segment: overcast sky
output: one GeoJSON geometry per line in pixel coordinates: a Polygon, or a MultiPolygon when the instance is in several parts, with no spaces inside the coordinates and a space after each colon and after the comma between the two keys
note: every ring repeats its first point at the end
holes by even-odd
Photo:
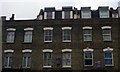
{"type": "Polygon", "coordinates": [[[80,7],[84,7],[88,6],[86,7],[90,6],[92,10],[93,9],[98,9],[99,6],[106,6],[113,7],[115,10],[118,6],[118,3],[120,0],[0,0],[0,16],[2,15],[7,16],[7,19],[9,19],[14,12],[15,16],[15,19],[35,19],[39,13],[40,9],[44,9],[44,7],[56,7],[56,9],[62,9],[62,6],[72,6],[77,8],[80,9],[80,7]]]}

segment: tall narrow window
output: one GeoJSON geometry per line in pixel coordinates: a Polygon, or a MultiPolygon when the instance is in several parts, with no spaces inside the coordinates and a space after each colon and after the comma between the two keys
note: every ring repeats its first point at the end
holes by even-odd
{"type": "Polygon", "coordinates": [[[71,31],[72,27],[63,27],[62,29],[63,31],[62,32],[63,42],[71,42],[71,31]]]}
{"type": "Polygon", "coordinates": [[[43,50],[44,54],[43,55],[43,67],[47,68],[51,68],[52,66],[52,50],[48,49],[43,50]]]}
{"type": "Polygon", "coordinates": [[[9,43],[14,43],[15,35],[15,33],[16,29],[12,28],[8,28],[7,31],[7,37],[6,42],[9,43]]]}
{"type": "Polygon", "coordinates": [[[102,27],[103,31],[102,29],[103,35],[103,41],[111,41],[111,27],[109,26],[106,26],[102,27]]]}
{"type": "Polygon", "coordinates": [[[25,28],[24,31],[25,31],[24,38],[24,42],[29,43],[30,42],[31,44],[32,40],[32,32],[33,28],[25,28]]]}
{"type": "Polygon", "coordinates": [[[63,67],[71,67],[71,51],[73,50],[69,49],[65,49],[61,51],[63,52],[62,58],[62,61],[63,67]]]}
{"type": "Polygon", "coordinates": [[[31,50],[23,50],[23,59],[22,64],[23,68],[30,68],[31,66],[31,50]]]}
{"type": "Polygon", "coordinates": [[[88,48],[83,50],[84,52],[84,66],[93,66],[93,49],[90,49],[88,48]]]}
{"type": "Polygon", "coordinates": [[[53,34],[53,28],[51,27],[45,27],[44,30],[44,42],[52,42],[53,34]]]}
{"type": "Polygon", "coordinates": [[[15,51],[11,50],[4,50],[4,67],[7,68],[11,68],[12,66],[12,53],[15,51]]]}
{"type": "Polygon", "coordinates": [[[109,48],[103,49],[104,53],[104,62],[105,66],[113,66],[113,51],[112,53],[113,49],[108,47],[109,48]]]}
{"type": "Polygon", "coordinates": [[[84,41],[92,41],[92,27],[83,27],[83,35],[84,41]]]}

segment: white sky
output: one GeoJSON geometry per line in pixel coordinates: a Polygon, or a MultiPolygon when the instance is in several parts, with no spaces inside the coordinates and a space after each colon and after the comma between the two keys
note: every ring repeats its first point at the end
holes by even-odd
{"type": "Polygon", "coordinates": [[[118,6],[118,3],[120,0],[0,0],[0,16],[7,16],[7,19],[10,18],[13,13],[15,14],[15,19],[35,19],[39,13],[40,9],[44,9],[44,7],[56,7],[56,9],[62,9],[62,6],[72,6],[77,8],[80,9],[80,7],[84,7],[88,6],[87,7],[89,6],[93,9],[98,9],[99,6],[106,6],[113,7],[115,10],[118,6]]]}

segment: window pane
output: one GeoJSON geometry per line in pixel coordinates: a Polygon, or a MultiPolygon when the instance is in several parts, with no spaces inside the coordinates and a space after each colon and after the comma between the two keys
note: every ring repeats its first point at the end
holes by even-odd
{"type": "Polygon", "coordinates": [[[32,42],[32,31],[26,31],[24,37],[24,42],[32,42]]]}
{"type": "Polygon", "coordinates": [[[64,11],[65,14],[65,18],[68,18],[69,20],[70,16],[70,11],[64,11]]]}
{"type": "Polygon", "coordinates": [[[111,30],[103,30],[103,34],[110,34],[111,32],[111,30]]]}
{"type": "Polygon", "coordinates": [[[105,65],[112,65],[112,52],[105,52],[104,55],[105,65]]]}
{"type": "Polygon", "coordinates": [[[92,60],[93,56],[92,58],[92,52],[85,52],[84,55],[85,65],[92,65],[92,60]]]}
{"type": "Polygon", "coordinates": [[[71,30],[63,30],[63,41],[67,40],[71,40],[71,30]]]}
{"type": "Polygon", "coordinates": [[[90,18],[92,16],[89,14],[92,14],[88,11],[83,11],[82,14],[82,18],[90,18]]]}
{"type": "Polygon", "coordinates": [[[92,34],[92,30],[84,30],[84,34],[92,34]]]}
{"type": "Polygon", "coordinates": [[[23,67],[30,67],[31,65],[31,54],[29,53],[24,53],[23,56],[23,67]]]}
{"type": "Polygon", "coordinates": [[[14,42],[15,32],[8,32],[7,35],[7,42],[14,42]]]}
{"type": "Polygon", "coordinates": [[[105,65],[112,65],[112,59],[105,59],[105,65]]]}
{"type": "Polygon", "coordinates": [[[111,30],[103,30],[103,40],[106,41],[111,41],[111,30]]]}
{"type": "Polygon", "coordinates": [[[85,59],[85,65],[92,65],[92,59],[85,59]]]}
{"type": "Polygon", "coordinates": [[[103,35],[103,40],[106,41],[111,41],[111,39],[110,35],[103,35]]]}
{"type": "Polygon", "coordinates": [[[71,53],[63,53],[63,66],[71,66],[71,53]]]}
{"type": "Polygon", "coordinates": [[[84,37],[84,41],[92,41],[92,30],[85,30],[83,31],[84,35],[83,33],[84,37]]]}
{"type": "Polygon", "coordinates": [[[10,53],[6,53],[4,57],[4,67],[8,68],[12,66],[12,54],[10,53]]]}
{"type": "Polygon", "coordinates": [[[108,18],[109,16],[108,11],[100,11],[100,18],[108,18]]]}
{"type": "Polygon", "coordinates": [[[52,41],[53,31],[51,30],[45,30],[44,33],[44,41],[52,41]]]}
{"type": "Polygon", "coordinates": [[[84,41],[92,41],[92,35],[84,35],[84,41]]]}
{"type": "Polygon", "coordinates": [[[47,19],[52,19],[52,12],[47,12],[47,19]]]}
{"type": "Polygon", "coordinates": [[[44,66],[51,66],[52,57],[50,52],[45,52],[44,55],[44,66]]]}
{"type": "Polygon", "coordinates": [[[110,52],[105,52],[105,58],[112,58],[112,53],[110,52]]]}
{"type": "Polygon", "coordinates": [[[86,52],[85,54],[85,58],[92,58],[92,53],[90,52],[86,52]]]}

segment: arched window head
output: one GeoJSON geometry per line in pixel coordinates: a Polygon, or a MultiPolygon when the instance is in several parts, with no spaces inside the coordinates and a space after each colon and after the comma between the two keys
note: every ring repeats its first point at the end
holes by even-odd
{"type": "Polygon", "coordinates": [[[22,50],[23,53],[30,52],[32,52],[32,50],[28,49],[24,49],[26,50],[22,50]]]}
{"type": "Polygon", "coordinates": [[[29,28],[24,28],[24,32],[25,31],[32,30],[30,31],[34,30],[34,28],[28,27],[29,28]]]}
{"type": "Polygon", "coordinates": [[[16,29],[14,28],[8,28],[5,30],[10,31],[16,31],[16,29]]]}
{"type": "Polygon", "coordinates": [[[43,52],[53,52],[53,50],[49,49],[44,49],[43,52]]]}
{"type": "Polygon", "coordinates": [[[104,27],[100,27],[103,29],[111,29],[111,26],[102,26],[104,27]]]}
{"type": "Polygon", "coordinates": [[[113,51],[113,48],[108,47],[102,50],[105,52],[106,51],[113,51]]]}
{"type": "Polygon", "coordinates": [[[73,28],[71,27],[62,27],[62,30],[68,29],[71,30],[73,28]]]}
{"type": "Polygon", "coordinates": [[[91,29],[93,28],[89,26],[85,26],[85,27],[82,28],[84,29],[91,29]]]}
{"type": "Polygon", "coordinates": [[[93,52],[95,50],[93,49],[92,49],[88,47],[87,48],[82,50],[85,52],[85,51],[89,51],[93,52]]]}
{"type": "Polygon", "coordinates": [[[62,52],[72,52],[72,49],[63,49],[62,52]]]}
{"type": "Polygon", "coordinates": [[[11,49],[7,49],[9,50],[4,50],[4,53],[8,53],[7,52],[13,53],[15,51],[11,49]]]}
{"type": "Polygon", "coordinates": [[[43,30],[53,30],[53,27],[44,27],[43,30]]]}

